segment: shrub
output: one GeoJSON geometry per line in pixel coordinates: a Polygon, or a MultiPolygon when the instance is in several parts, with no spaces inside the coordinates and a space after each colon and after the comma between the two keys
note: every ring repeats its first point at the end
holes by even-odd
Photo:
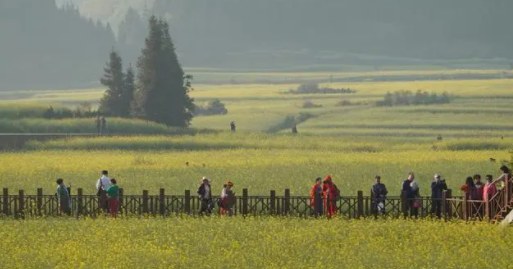
{"type": "Polygon", "coordinates": [[[410,91],[403,91],[397,91],[393,93],[387,92],[382,101],[376,102],[376,106],[396,106],[419,105],[440,104],[444,104],[452,102],[453,97],[449,93],[445,92],[438,96],[436,93],[427,93],[429,92],[419,90],[414,94],[410,91]]]}
{"type": "Polygon", "coordinates": [[[337,89],[326,87],[322,88],[321,89],[317,83],[304,83],[306,84],[302,84],[295,90],[289,90],[284,93],[301,94],[313,94],[317,93],[317,94],[321,93],[321,94],[342,93],[354,93],[357,91],[347,88],[348,89],[341,88],[343,89],[337,89]]]}
{"type": "Polygon", "coordinates": [[[317,108],[322,107],[322,105],[313,103],[312,101],[307,100],[305,101],[304,102],[302,106],[304,108],[317,108]]]}
{"type": "Polygon", "coordinates": [[[208,103],[206,109],[205,107],[197,106],[195,108],[195,115],[224,115],[228,113],[228,111],[225,106],[219,99],[214,99],[216,100],[211,101],[208,103]]]}

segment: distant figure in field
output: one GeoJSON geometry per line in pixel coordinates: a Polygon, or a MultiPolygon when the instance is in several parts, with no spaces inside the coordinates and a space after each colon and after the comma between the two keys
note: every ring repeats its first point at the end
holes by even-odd
{"type": "Polygon", "coordinates": [[[63,179],[60,178],[56,180],[57,185],[56,195],[57,195],[59,211],[61,214],[63,213],[67,215],[71,215],[71,204],[70,191],[70,187],[67,187],[64,183],[63,179]]]}
{"type": "Polygon", "coordinates": [[[477,174],[473,175],[474,183],[476,190],[476,195],[475,199],[478,200],[483,200],[483,197],[484,185],[481,181],[481,175],[477,174]]]}
{"type": "Polygon", "coordinates": [[[406,211],[409,211],[411,215],[417,217],[418,215],[418,208],[420,207],[420,203],[416,200],[419,196],[420,190],[418,183],[415,181],[415,177],[413,172],[408,173],[408,177],[403,183],[401,191],[405,193],[407,201],[406,206],[406,211]]]}
{"type": "Polygon", "coordinates": [[[113,218],[116,218],[118,210],[119,192],[119,187],[118,187],[116,179],[115,180],[114,178],[110,180],[111,185],[106,190],[106,194],[108,198],[108,204],[110,213],[113,218]]]}
{"type": "Polygon", "coordinates": [[[107,121],[104,115],[103,117],[102,115],[101,120],[101,133],[104,134],[107,132],[107,121]]]}
{"type": "Polygon", "coordinates": [[[376,213],[380,212],[381,214],[385,214],[385,202],[386,196],[388,192],[385,185],[381,183],[381,179],[380,175],[376,175],[375,180],[376,183],[372,186],[371,191],[372,196],[371,197],[371,201],[372,207],[375,213],[376,213]]]}
{"type": "Polygon", "coordinates": [[[99,208],[103,209],[107,213],[109,209],[106,190],[108,190],[111,185],[111,182],[109,177],[108,176],[108,171],[104,170],[101,177],[97,182],[96,185],[98,200],[99,204],[99,208]]]}
{"type": "Polygon", "coordinates": [[[293,134],[297,134],[298,133],[297,126],[295,123],[294,126],[292,128],[292,132],[293,134]]]}
{"type": "Polygon", "coordinates": [[[338,188],[333,182],[331,176],[327,175],[323,182],[323,188],[325,204],[325,211],[328,217],[335,215],[336,211],[336,202],[340,193],[339,189],[338,188]]]}
{"type": "Polygon", "coordinates": [[[324,209],[323,202],[323,190],[321,185],[323,180],[319,177],[320,178],[316,178],[314,186],[311,188],[310,193],[310,199],[311,197],[310,205],[312,208],[313,214],[315,217],[322,216],[323,214],[323,207],[324,209]]]}
{"type": "Polygon", "coordinates": [[[431,195],[432,203],[431,214],[435,214],[439,219],[441,216],[442,198],[442,194],[444,190],[447,190],[447,186],[444,180],[441,179],[441,175],[437,173],[434,176],[433,181],[431,185],[431,195]]]}
{"type": "Polygon", "coordinates": [[[100,136],[101,132],[101,116],[98,115],[95,122],[97,131],[97,135],[98,133],[100,136]]]}
{"type": "Polygon", "coordinates": [[[439,134],[437,137],[437,141],[442,141],[443,139],[442,135],[439,134]]]}
{"type": "Polygon", "coordinates": [[[231,132],[236,132],[236,126],[234,121],[233,120],[230,124],[231,132]]]}
{"type": "Polygon", "coordinates": [[[233,185],[234,185],[231,181],[227,181],[223,186],[223,189],[221,195],[220,207],[220,211],[221,215],[227,215],[232,216],[233,214],[233,207],[236,203],[235,194],[232,189],[233,185]]]}
{"type": "Polygon", "coordinates": [[[207,216],[211,214],[212,206],[212,197],[210,181],[207,177],[203,177],[202,182],[197,191],[197,193],[200,199],[201,203],[200,215],[201,215],[206,212],[207,216]]]}

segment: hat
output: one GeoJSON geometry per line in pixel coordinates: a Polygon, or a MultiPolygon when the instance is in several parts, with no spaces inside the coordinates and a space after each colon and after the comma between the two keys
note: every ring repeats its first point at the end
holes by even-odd
{"type": "Polygon", "coordinates": [[[440,178],[441,177],[439,173],[435,173],[434,178],[440,178]]]}
{"type": "Polygon", "coordinates": [[[208,178],[204,177],[203,176],[202,181],[210,181],[208,178]]]}
{"type": "Polygon", "coordinates": [[[375,179],[379,179],[377,178],[381,179],[381,178],[380,174],[376,174],[375,179]]]}
{"type": "Polygon", "coordinates": [[[225,181],[225,185],[229,186],[233,186],[234,185],[231,181],[227,181],[226,183],[225,181]]]}

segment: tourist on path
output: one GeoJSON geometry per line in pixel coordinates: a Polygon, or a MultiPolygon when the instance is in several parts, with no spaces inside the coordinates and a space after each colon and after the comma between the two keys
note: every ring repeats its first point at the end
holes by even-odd
{"type": "Polygon", "coordinates": [[[388,193],[385,184],[382,184],[380,175],[376,175],[375,177],[375,181],[376,183],[372,186],[371,191],[371,200],[372,208],[376,214],[379,212],[382,214],[385,214],[385,202],[386,196],[388,193]]]}
{"type": "Polygon", "coordinates": [[[96,186],[99,205],[99,208],[105,210],[103,211],[108,212],[109,208],[106,192],[107,189],[111,186],[111,182],[109,177],[108,176],[108,171],[104,170],[100,179],[97,180],[96,186]]]}
{"type": "Polygon", "coordinates": [[[233,120],[230,124],[231,132],[236,132],[236,126],[234,121],[233,120]]]}
{"type": "Polygon", "coordinates": [[[229,216],[233,215],[233,206],[234,206],[236,202],[235,195],[232,189],[232,188],[234,184],[230,181],[228,181],[224,184],[223,189],[221,195],[221,204],[220,211],[221,215],[229,215],[229,216]]]}
{"type": "Polygon", "coordinates": [[[203,177],[202,182],[197,191],[197,193],[201,202],[200,214],[206,213],[207,215],[211,215],[212,203],[212,197],[210,181],[207,177],[203,177]]]}
{"type": "Polygon", "coordinates": [[[340,194],[340,192],[336,185],[332,182],[332,179],[330,175],[326,176],[326,177],[323,182],[323,186],[325,211],[328,217],[329,217],[333,216],[336,212],[336,204],[338,197],[340,194]]]}
{"type": "Polygon", "coordinates": [[[311,188],[310,193],[310,199],[311,197],[310,205],[312,208],[314,217],[322,216],[323,212],[324,205],[323,204],[323,189],[321,185],[322,184],[322,180],[320,177],[315,180],[315,185],[311,188]]]}
{"type": "Polygon", "coordinates": [[[116,179],[114,179],[114,178],[110,180],[111,185],[106,189],[106,194],[108,198],[108,202],[109,208],[110,213],[113,218],[116,218],[118,212],[119,206],[118,207],[119,199],[119,187],[118,187],[116,179]]]}
{"type": "Polygon", "coordinates": [[[432,203],[431,214],[436,214],[436,215],[439,219],[441,216],[442,199],[442,195],[443,191],[447,190],[447,186],[445,182],[445,180],[442,180],[440,174],[436,173],[434,177],[433,181],[431,185],[431,195],[432,203]]]}
{"type": "Polygon", "coordinates": [[[475,200],[483,200],[483,197],[484,185],[481,181],[481,175],[477,174],[473,176],[474,182],[474,183],[476,190],[476,195],[475,200]]]}
{"type": "Polygon", "coordinates": [[[415,180],[415,177],[413,172],[408,173],[408,178],[404,181],[402,185],[401,192],[405,194],[407,199],[406,206],[406,212],[410,212],[410,214],[416,217],[418,216],[418,209],[420,206],[419,202],[417,200],[418,197],[420,197],[419,192],[420,194],[420,189],[418,184],[415,180]]]}
{"type": "Polygon", "coordinates": [[[492,175],[487,175],[486,178],[486,183],[484,187],[483,188],[483,198],[484,202],[488,202],[497,192],[497,188],[495,184],[493,183],[493,179],[492,175]]]}
{"type": "Polygon", "coordinates": [[[466,180],[465,184],[460,187],[460,190],[462,190],[467,200],[476,200],[477,198],[477,190],[476,188],[472,177],[467,177],[466,180]]]}
{"type": "Polygon", "coordinates": [[[500,167],[500,171],[502,172],[501,176],[493,181],[493,184],[500,182],[500,188],[498,189],[503,189],[505,185],[506,181],[506,179],[511,179],[511,172],[509,168],[507,166],[503,165],[500,167]]]}
{"type": "Polygon", "coordinates": [[[57,188],[56,193],[58,201],[59,213],[63,213],[67,215],[71,215],[71,205],[70,188],[65,185],[63,179],[58,179],[56,180],[57,186],[58,184],[57,188]]]}

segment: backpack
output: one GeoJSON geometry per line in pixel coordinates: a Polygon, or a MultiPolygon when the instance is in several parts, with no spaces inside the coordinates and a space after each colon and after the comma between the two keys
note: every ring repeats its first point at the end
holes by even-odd
{"type": "Polygon", "coordinates": [[[335,195],[335,197],[339,197],[340,195],[340,191],[336,185],[337,184],[333,184],[333,190],[334,188],[333,192],[335,195]]]}

